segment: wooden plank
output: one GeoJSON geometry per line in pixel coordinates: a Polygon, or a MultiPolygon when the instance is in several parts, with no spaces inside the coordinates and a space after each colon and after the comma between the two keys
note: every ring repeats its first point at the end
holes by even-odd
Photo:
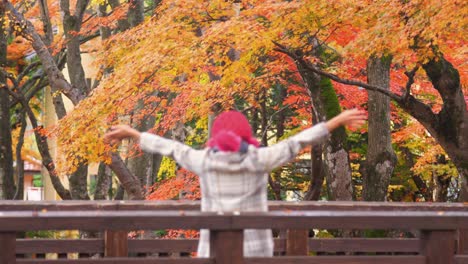
{"type": "MultiPolygon", "coordinates": [[[[93,238],[91,239],[16,239],[16,250],[17,254],[32,253],[55,253],[59,252],[64,253],[104,253],[104,239],[93,238]]],[[[198,239],[128,239],[128,251],[131,253],[145,253],[168,252],[196,252],[198,244],[198,239]]],[[[278,239],[274,239],[275,245],[275,252],[285,252],[286,239],[278,239]]],[[[319,248],[316,243],[308,243],[315,246],[318,251],[335,251],[325,249],[330,246],[333,250],[334,243],[330,241],[332,243],[325,243],[319,248]]],[[[340,245],[344,243],[336,242],[340,245]]],[[[401,253],[406,251],[397,251],[401,253]]]]}
{"type": "Polygon", "coordinates": [[[0,213],[0,231],[26,230],[30,231],[37,230],[68,230],[72,229],[89,230],[138,230],[174,228],[198,229],[203,228],[222,229],[229,228],[230,224],[231,215],[216,215],[216,213],[187,212],[175,211],[113,211],[54,211],[38,212],[16,211],[8,211],[0,213]]]}
{"type": "Polygon", "coordinates": [[[48,260],[26,259],[21,259],[17,260],[17,264],[215,264],[214,260],[210,258],[103,258],[99,259],[67,259],[48,260]]]}
{"type": "Polygon", "coordinates": [[[104,255],[107,257],[128,257],[128,232],[126,231],[118,231],[106,230],[104,234],[104,255]]]}
{"type": "Polygon", "coordinates": [[[129,252],[142,253],[167,252],[196,252],[198,244],[198,239],[129,239],[128,244],[129,252]]]}
{"type": "Polygon", "coordinates": [[[216,231],[210,230],[210,257],[214,258],[216,263],[223,264],[244,264],[243,255],[243,230],[226,231],[222,230],[216,231]]]}
{"type": "MultiPolygon", "coordinates": [[[[51,211],[56,211],[107,210],[145,210],[149,211],[162,210],[187,210],[200,211],[200,201],[186,201],[182,202],[178,201],[14,201],[0,200],[0,211],[40,211],[44,210],[51,211]]],[[[278,201],[268,201],[269,209],[273,211],[296,210],[345,210],[352,211],[356,210],[361,211],[468,211],[468,206],[463,203],[424,203],[388,202],[360,202],[330,201],[323,202],[311,201],[292,202],[278,201]]]]}
{"type": "Polygon", "coordinates": [[[456,255],[454,259],[454,263],[457,264],[468,264],[468,255],[456,255]]]}
{"type": "Polygon", "coordinates": [[[308,238],[309,230],[307,229],[289,229],[288,231],[287,229],[286,251],[286,255],[291,256],[307,256],[309,251],[309,247],[308,238]]]}
{"type": "Polygon", "coordinates": [[[277,212],[257,213],[245,212],[238,216],[234,216],[231,228],[236,229],[246,228],[253,229],[271,228],[278,229],[295,229],[316,228],[339,229],[431,229],[446,230],[462,228],[468,228],[468,212],[463,211],[453,212],[435,212],[393,211],[389,212],[383,211],[300,211],[277,212]]]}
{"type": "Polygon", "coordinates": [[[402,239],[394,238],[342,238],[320,239],[313,238],[309,240],[309,250],[317,252],[419,252],[420,246],[420,239],[412,239],[406,238],[402,239]]]}
{"type": "Polygon", "coordinates": [[[16,260],[16,233],[14,232],[0,232],[0,263],[3,264],[14,264],[16,260]]]}
{"type": "Polygon", "coordinates": [[[468,212],[432,212],[394,211],[390,212],[376,211],[331,211],[265,212],[261,213],[245,212],[240,215],[193,212],[167,211],[84,211],[80,212],[64,211],[31,212],[21,211],[8,211],[0,213],[0,231],[49,230],[67,230],[71,229],[92,230],[138,230],[174,228],[198,229],[203,228],[223,230],[237,230],[246,228],[257,229],[273,228],[280,229],[336,228],[341,229],[430,229],[446,230],[462,228],[468,228],[468,212]]]}
{"type": "Polygon", "coordinates": [[[457,233],[457,253],[460,254],[468,254],[468,229],[459,229],[457,233]]]}
{"type": "Polygon", "coordinates": [[[455,243],[456,235],[455,231],[444,231],[434,230],[436,231],[423,230],[421,233],[421,247],[420,254],[427,257],[427,264],[454,264],[455,247],[455,243]]]}
{"type": "Polygon", "coordinates": [[[468,211],[468,206],[463,203],[419,203],[397,202],[364,202],[348,201],[350,202],[342,201],[304,201],[296,202],[274,201],[269,201],[268,203],[270,211],[281,210],[293,210],[291,211],[303,210],[307,211],[312,210],[321,210],[363,211],[468,211]]]}
{"type": "Polygon", "coordinates": [[[56,252],[65,253],[72,253],[76,252],[85,253],[99,253],[104,252],[104,239],[17,239],[16,253],[58,253],[56,252]]]}
{"type": "MultiPolygon", "coordinates": [[[[338,256],[320,256],[318,257],[285,257],[263,258],[246,258],[244,264],[373,264],[377,263],[382,264],[425,264],[425,257],[421,256],[338,256]]],[[[122,264],[126,263],[139,264],[215,264],[214,259],[194,258],[182,258],[178,259],[166,258],[106,258],[102,259],[98,259],[56,260],[21,259],[16,263],[23,264],[95,264],[122,264]]],[[[465,262],[460,262],[460,264],[465,264],[465,262]]]]}
{"type": "Polygon", "coordinates": [[[245,264],[377,264],[425,264],[425,257],[421,256],[318,256],[314,257],[292,256],[288,256],[286,257],[262,258],[246,258],[245,264]]]}
{"type": "Polygon", "coordinates": [[[286,250],[286,238],[274,238],[274,252],[285,252],[286,250]]]}

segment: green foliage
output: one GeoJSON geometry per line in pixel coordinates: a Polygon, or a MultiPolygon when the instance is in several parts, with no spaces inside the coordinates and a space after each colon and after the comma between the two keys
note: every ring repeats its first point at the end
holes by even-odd
{"type": "Polygon", "coordinates": [[[153,231],[153,233],[156,237],[160,238],[166,236],[168,234],[167,230],[157,230],[153,231]]]}
{"type": "Polygon", "coordinates": [[[41,174],[36,174],[34,175],[33,176],[33,187],[43,187],[43,183],[42,176],[41,174]]]}
{"type": "Polygon", "coordinates": [[[47,230],[42,230],[40,231],[30,231],[26,232],[26,237],[29,238],[55,238],[56,234],[59,231],[47,230]]]}
{"type": "Polygon", "coordinates": [[[318,238],[334,238],[335,236],[327,230],[326,230],[321,229],[316,232],[315,233],[315,237],[318,238]]]}
{"type": "Polygon", "coordinates": [[[330,79],[326,78],[320,78],[320,86],[321,96],[326,108],[325,110],[327,119],[331,119],[333,117],[337,115],[341,112],[341,109],[339,101],[330,79]]]}
{"type": "Polygon", "coordinates": [[[91,177],[90,181],[88,183],[88,193],[94,194],[96,190],[97,185],[97,181],[96,177],[91,177]]]}
{"type": "Polygon", "coordinates": [[[375,229],[371,230],[364,230],[363,232],[363,236],[367,238],[382,238],[387,237],[388,231],[386,230],[380,230],[375,229]]]}

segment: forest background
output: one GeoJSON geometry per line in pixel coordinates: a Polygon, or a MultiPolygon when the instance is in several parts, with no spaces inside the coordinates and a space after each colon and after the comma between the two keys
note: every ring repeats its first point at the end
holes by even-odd
{"type": "Polygon", "coordinates": [[[292,163],[269,174],[269,199],[282,200],[292,196],[299,200],[344,200],[428,202],[468,201],[468,174],[467,41],[468,3],[464,1],[410,0],[273,1],[131,0],[38,0],[16,1],[3,0],[0,4],[0,84],[0,199],[23,199],[24,160],[32,156],[40,160],[58,195],[62,200],[143,199],[200,199],[197,176],[180,168],[171,159],[142,153],[132,141],[119,148],[104,145],[102,137],[109,127],[118,123],[127,123],[142,131],[148,131],[184,142],[198,148],[204,147],[212,119],[223,110],[236,109],[247,115],[263,146],[271,145],[309,126],[331,118],[344,109],[357,107],[368,110],[368,125],[356,131],[338,130],[322,145],[307,149],[292,163]],[[47,92],[51,94],[58,121],[56,126],[44,127],[42,101],[47,92]],[[93,57],[97,76],[88,76],[81,60],[84,53],[93,57]],[[23,147],[29,133],[34,134],[35,148],[23,147]],[[89,164],[99,164],[96,178],[89,178],[89,164]],[[50,141],[57,141],[57,156],[50,154],[50,141]],[[68,111],[64,105],[65,98],[75,106],[68,111]],[[62,72],[65,67],[70,78],[66,79],[62,72]]]}

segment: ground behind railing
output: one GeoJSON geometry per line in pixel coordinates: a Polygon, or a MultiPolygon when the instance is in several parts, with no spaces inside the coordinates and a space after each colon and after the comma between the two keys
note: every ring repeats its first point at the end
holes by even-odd
{"type": "Polygon", "coordinates": [[[435,264],[468,263],[468,207],[463,204],[409,203],[305,202],[298,203],[272,202],[268,213],[237,213],[231,214],[201,213],[197,202],[140,202],[127,201],[113,202],[109,201],[95,202],[72,201],[68,202],[22,202],[0,201],[0,264],[21,263],[149,263],[226,263],[319,263],[323,264],[354,263],[387,263],[410,264],[426,263],[435,264]],[[211,258],[190,258],[190,252],[196,251],[197,240],[185,239],[129,239],[127,232],[141,230],[194,229],[206,228],[211,230],[211,258]],[[242,230],[247,228],[273,228],[279,235],[275,240],[275,258],[242,258],[242,230]],[[310,238],[308,232],[312,229],[355,230],[405,230],[418,235],[414,238],[310,238]],[[26,231],[49,230],[67,230],[71,229],[101,231],[104,238],[78,239],[18,239],[17,235],[26,231]],[[56,253],[60,259],[32,259],[42,253],[56,253]],[[72,254],[81,255],[81,259],[68,259],[72,254]]]}

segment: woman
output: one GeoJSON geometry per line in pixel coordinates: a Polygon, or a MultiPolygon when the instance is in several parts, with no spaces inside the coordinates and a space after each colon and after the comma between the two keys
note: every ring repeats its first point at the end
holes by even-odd
{"type": "MultiPolygon", "coordinates": [[[[252,135],[252,130],[248,121],[242,113],[235,111],[224,112],[217,117],[211,130],[211,135],[206,148],[201,150],[196,150],[182,143],[145,132],[142,133],[126,125],[115,126],[105,136],[105,140],[112,144],[119,143],[122,139],[131,138],[140,144],[142,150],[171,157],[183,167],[195,173],[200,177],[201,196],[201,211],[207,212],[268,211],[267,202],[267,185],[268,173],[274,169],[294,159],[301,149],[309,145],[318,143],[326,139],[331,131],[342,125],[356,127],[361,125],[365,122],[366,116],[364,111],[354,109],[345,111],[328,121],[318,124],[272,146],[260,148],[258,142],[252,135]]],[[[243,251],[245,257],[267,257],[273,255],[273,239],[271,230],[263,230],[245,229],[243,251]]],[[[200,241],[197,252],[199,257],[209,257],[209,230],[200,230],[200,241]]]]}

